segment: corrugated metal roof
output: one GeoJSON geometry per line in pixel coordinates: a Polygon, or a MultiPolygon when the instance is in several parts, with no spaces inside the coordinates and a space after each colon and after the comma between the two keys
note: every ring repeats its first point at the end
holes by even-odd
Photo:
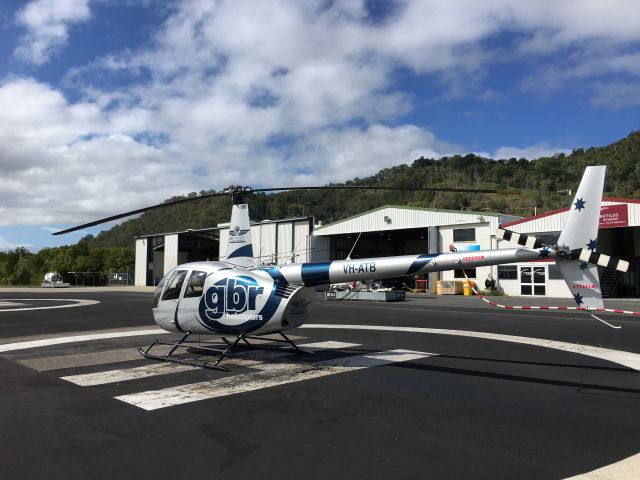
{"type": "Polygon", "coordinates": [[[497,225],[500,214],[496,212],[448,210],[392,205],[387,205],[325,225],[317,226],[313,235],[330,235],[355,232],[395,230],[421,227],[479,223],[489,223],[497,225]]]}
{"type": "MultiPolygon", "coordinates": [[[[563,228],[570,206],[560,209],[554,210],[530,217],[502,224],[502,227],[510,229],[520,233],[559,232],[563,228]]],[[[640,199],[628,199],[607,197],[603,197],[602,202],[602,206],[625,204],[628,206],[628,226],[640,226],[640,199]]]]}
{"type": "MultiPolygon", "coordinates": [[[[168,232],[163,232],[152,234],[145,234],[134,236],[134,239],[148,238],[157,236],[203,232],[217,231],[229,229],[231,223],[227,222],[222,223],[218,223],[216,227],[208,227],[196,229],[190,229],[168,232]]],[[[314,218],[310,216],[308,217],[296,217],[278,220],[272,220],[252,221],[250,222],[251,226],[258,225],[273,224],[306,221],[310,221],[314,218]]]]}

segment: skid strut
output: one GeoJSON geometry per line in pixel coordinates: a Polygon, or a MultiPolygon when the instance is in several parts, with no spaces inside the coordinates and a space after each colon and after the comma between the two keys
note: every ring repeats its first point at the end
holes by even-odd
{"type": "Polygon", "coordinates": [[[232,347],[232,345],[225,349],[219,349],[202,345],[198,342],[187,341],[187,338],[191,335],[191,331],[187,331],[185,335],[179,340],[175,342],[163,342],[157,339],[148,347],[145,349],[138,347],[138,351],[146,358],[156,360],[219,370],[226,371],[228,370],[218,365],[221,361],[232,347]],[[174,355],[174,352],[180,348],[191,348],[198,351],[218,357],[216,361],[207,361],[195,358],[190,358],[174,355]],[[172,347],[167,354],[162,355],[151,353],[152,348],[160,345],[172,347]]]}
{"type": "MultiPolygon", "coordinates": [[[[264,345],[256,345],[249,343],[248,339],[260,340],[264,340],[264,337],[250,336],[242,333],[233,341],[230,340],[224,337],[221,339],[230,347],[227,351],[234,347],[242,340],[247,347],[272,350],[274,349],[281,350],[280,347],[276,347],[264,345]]],[[[298,353],[307,353],[301,349],[288,337],[281,331],[278,334],[284,338],[280,339],[267,339],[271,342],[285,343],[291,346],[291,351],[298,353]]]]}
{"type": "MultiPolygon", "coordinates": [[[[179,340],[175,342],[163,342],[157,339],[145,349],[138,347],[140,354],[149,359],[218,370],[227,371],[229,370],[219,365],[231,350],[238,346],[239,342],[243,341],[248,347],[264,349],[274,349],[264,345],[254,345],[248,342],[248,339],[262,339],[264,338],[253,336],[249,336],[243,333],[239,335],[232,341],[224,337],[221,338],[227,346],[226,350],[207,346],[202,346],[200,342],[188,341],[187,339],[193,332],[187,331],[185,335],[179,340]],[[194,352],[200,352],[208,355],[217,356],[216,361],[207,361],[191,357],[191,358],[175,355],[174,352],[180,348],[184,348],[194,352]],[[151,353],[151,349],[158,346],[171,346],[169,352],[163,355],[151,353]]],[[[297,347],[294,342],[281,332],[277,332],[284,338],[280,340],[269,339],[270,341],[286,343],[290,345],[293,352],[300,353],[306,353],[297,347]]]]}

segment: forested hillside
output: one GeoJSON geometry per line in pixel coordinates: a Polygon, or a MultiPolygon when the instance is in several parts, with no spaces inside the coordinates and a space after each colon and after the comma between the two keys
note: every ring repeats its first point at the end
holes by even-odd
{"type": "MultiPolygon", "coordinates": [[[[533,214],[535,208],[540,212],[565,206],[571,201],[568,191],[576,188],[585,166],[605,163],[608,167],[605,195],[626,198],[640,198],[640,130],[613,144],[602,148],[577,149],[569,155],[558,154],[552,157],[533,160],[515,159],[492,160],[473,155],[446,157],[438,160],[419,158],[410,165],[401,165],[383,170],[370,177],[353,179],[345,184],[408,187],[492,187],[520,189],[520,195],[478,194],[471,193],[392,191],[303,191],[285,192],[271,195],[255,194],[249,200],[252,220],[260,220],[312,215],[326,223],[387,204],[456,209],[488,210],[525,216],[533,214]]],[[[212,199],[205,199],[145,213],[95,237],[86,236],[77,245],[46,249],[34,254],[23,248],[0,253],[0,285],[38,284],[46,271],[58,271],[70,282],[73,277],[67,272],[96,272],[98,281],[105,281],[107,273],[133,271],[134,259],[134,236],[216,226],[219,222],[229,222],[231,201],[228,196],[212,199]]],[[[206,192],[188,194],[196,198],[206,192]]]]}
{"type": "Polygon", "coordinates": [[[0,285],[40,285],[46,272],[59,272],[67,282],[74,282],[78,277],[68,272],[91,272],[96,275],[89,276],[91,284],[99,285],[106,282],[108,273],[121,273],[132,272],[134,265],[134,254],[132,248],[112,247],[90,247],[86,241],[80,241],[77,245],[43,249],[34,254],[23,247],[4,252],[0,251],[0,285]]]}
{"type": "MultiPolygon", "coordinates": [[[[536,207],[538,212],[564,207],[570,200],[567,190],[575,189],[586,165],[608,164],[605,194],[609,196],[632,198],[640,198],[640,130],[619,141],[608,146],[574,150],[570,155],[559,154],[530,161],[525,159],[512,159],[492,160],[471,154],[433,159],[418,158],[410,165],[405,164],[385,169],[370,177],[353,179],[345,184],[414,187],[496,187],[521,189],[520,195],[510,195],[439,192],[357,191],[301,191],[253,195],[249,202],[252,220],[258,220],[310,215],[326,223],[387,204],[456,209],[488,210],[525,216],[532,215],[536,207]]],[[[89,240],[91,246],[133,246],[133,236],[215,226],[217,223],[229,221],[231,199],[222,196],[145,213],[138,218],[127,221],[89,240]]],[[[203,192],[187,195],[195,197],[208,192],[203,192]]]]}

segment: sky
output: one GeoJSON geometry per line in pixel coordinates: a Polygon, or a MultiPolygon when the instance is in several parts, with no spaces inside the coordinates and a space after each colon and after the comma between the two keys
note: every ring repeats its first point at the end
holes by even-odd
{"type": "Polygon", "coordinates": [[[470,152],[492,158],[534,158],[615,142],[640,127],[640,3],[635,0],[417,0],[268,0],[118,0],[4,0],[0,6],[0,250],[24,246],[35,252],[44,247],[75,243],[84,235],[101,231],[105,226],[63,236],[50,236],[53,231],[161,202],[171,196],[240,184],[254,187],[320,185],[373,174],[383,168],[411,162],[421,156],[433,158],[470,152]]]}

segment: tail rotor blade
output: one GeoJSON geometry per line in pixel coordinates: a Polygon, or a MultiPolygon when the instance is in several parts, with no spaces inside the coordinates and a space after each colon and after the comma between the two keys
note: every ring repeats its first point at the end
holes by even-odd
{"type": "Polygon", "coordinates": [[[510,241],[519,245],[529,248],[534,249],[541,248],[546,245],[539,239],[535,237],[522,234],[509,230],[501,228],[498,228],[496,232],[496,237],[503,240],[510,241]]]}
{"type": "Polygon", "coordinates": [[[610,268],[622,272],[626,272],[629,267],[629,262],[624,260],[613,257],[600,253],[585,249],[581,249],[574,251],[581,261],[601,266],[606,268],[610,268]]]}

